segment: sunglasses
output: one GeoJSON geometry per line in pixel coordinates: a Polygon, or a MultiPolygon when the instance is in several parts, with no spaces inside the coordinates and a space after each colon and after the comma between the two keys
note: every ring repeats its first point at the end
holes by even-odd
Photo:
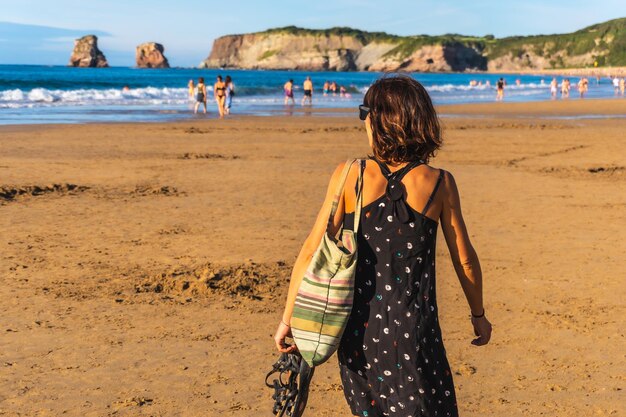
{"type": "Polygon", "coordinates": [[[358,106],[359,110],[359,117],[361,121],[365,121],[370,111],[370,108],[364,105],[360,105],[358,106]]]}

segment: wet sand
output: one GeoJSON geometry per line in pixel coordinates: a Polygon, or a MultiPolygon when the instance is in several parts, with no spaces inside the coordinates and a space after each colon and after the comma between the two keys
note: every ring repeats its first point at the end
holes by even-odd
{"type": "MultiPolygon", "coordinates": [[[[0,321],[0,416],[223,416],[271,415],[271,393],[262,382],[277,357],[271,338],[281,314],[290,268],[320,206],[332,168],[347,158],[367,155],[364,127],[355,115],[326,117],[245,117],[222,121],[211,119],[175,123],[0,127],[0,321]]],[[[626,114],[626,100],[572,102],[452,106],[439,109],[445,115],[445,144],[431,165],[452,171],[460,188],[466,221],[483,266],[487,314],[494,324],[493,341],[483,349],[472,346],[469,313],[441,235],[437,251],[439,305],[444,336],[462,416],[616,416],[625,414],[624,306],[626,215],[626,119],[538,119],[547,114],[626,114]]],[[[350,416],[341,390],[336,358],[316,371],[306,416],[350,416]]]]}

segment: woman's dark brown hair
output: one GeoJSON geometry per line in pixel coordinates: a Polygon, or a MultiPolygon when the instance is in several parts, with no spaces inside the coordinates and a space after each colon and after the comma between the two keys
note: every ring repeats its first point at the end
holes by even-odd
{"type": "Polygon", "coordinates": [[[427,162],[432,157],[442,144],[441,129],[437,115],[429,95],[423,86],[410,76],[403,74],[386,74],[371,86],[364,97],[364,105],[370,108],[369,114],[373,138],[372,150],[374,158],[382,162],[393,165],[417,160],[427,162]]]}

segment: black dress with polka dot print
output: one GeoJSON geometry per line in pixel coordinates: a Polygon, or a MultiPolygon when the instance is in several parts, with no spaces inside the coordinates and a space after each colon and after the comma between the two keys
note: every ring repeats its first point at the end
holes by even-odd
{"type": "MultiPolygon", "coordinates": [[[[438,223],[425,215],[439,187],[443,174],[442,170],[425,208],[420,213],[412,209],[405,201],[402,179],[406,173],[423,162],[417,160],[392,173],[385,164],[376,161],[388,182],[385,195],[362,208],[361,222],[358,234],[358,258],[353,308],[338,350],[338,357],[344,393],[353,415],[369,417],[389,416],[406,417],[458,417],[452,374],[446,356],[439,324],[436,300],[435,265],[435,250],[438,223]]],[[[345,213],[345,227],[352,227],[355,213],[345,213]]]]}

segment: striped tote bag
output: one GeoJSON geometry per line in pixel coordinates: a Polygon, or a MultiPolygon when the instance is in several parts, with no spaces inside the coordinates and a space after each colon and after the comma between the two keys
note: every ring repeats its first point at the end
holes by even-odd
{"type": "Polygon", "coordinates": [[[362,191],[364,160],[360,160],[360,166],[356,191],[357,195],[353,230],[347,230],[342,227],[337,237],[330,235],[330,230],[344,187],[349,170],[356,160],[348,160],[341,175],[339,185],[335,194],[326,231],[308,267],[299,287],[291,320],[291,329],[294,341],[303,359],[312,367],[319,365],[327,361],[337,349],[352,309],[357,258],[357,236],[362,204],[362,191]]]}

